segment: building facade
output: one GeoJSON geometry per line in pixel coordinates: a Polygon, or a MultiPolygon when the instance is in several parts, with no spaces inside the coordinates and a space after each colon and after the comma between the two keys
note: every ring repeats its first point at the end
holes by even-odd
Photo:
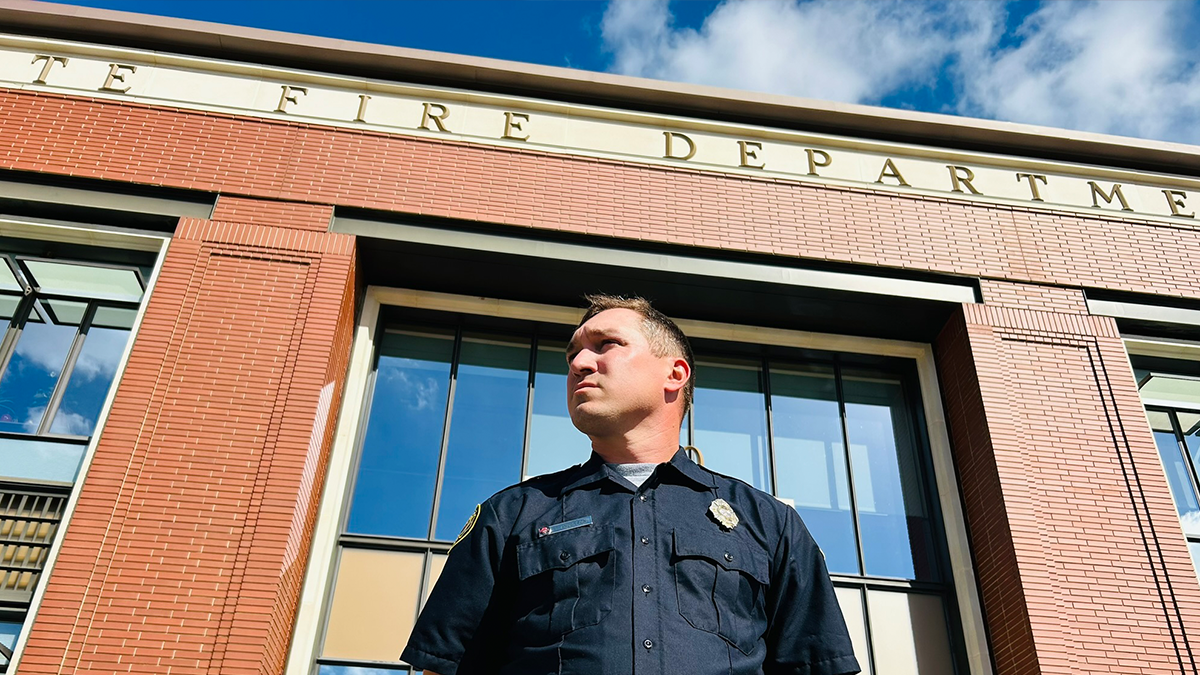
{"type": "Polygon", "coordinates": [[[566,418],[564,346],[588,292],[640,293],[679,321],[698,352],[696,403],[679,438],[706,466],[749,482],[797,509],[825,553],[864,671],[876,674],[1197,673],[1200,656],[1200,352],[1200,148],[1016,125],[784,98],[32,2],[0,7],[0,307],[7,324],[0,346],[0,672],[377,675],[408,672],[398,654],[453,540],[477,503],[508,484],[585,460],[590,448],[566,418]]]}

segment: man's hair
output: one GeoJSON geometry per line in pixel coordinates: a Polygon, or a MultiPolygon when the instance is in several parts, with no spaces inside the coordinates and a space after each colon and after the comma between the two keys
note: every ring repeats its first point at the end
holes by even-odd
{"type": "Polygon", "coordinates": [[[639,296],[625,296],[602,294],[590,294],[585,296],[588,306],[576,329],[601,312],[612,309],[628,309],[636,312],[642,316],[641,329],[647,340],[655,357],[682,356],[688,364],[691,375],[684,389],[684,415],[689,412],[693,402],[695,373],[694,356],[687,337],[671,319],[653,307],[650,302],[639,296]]]}

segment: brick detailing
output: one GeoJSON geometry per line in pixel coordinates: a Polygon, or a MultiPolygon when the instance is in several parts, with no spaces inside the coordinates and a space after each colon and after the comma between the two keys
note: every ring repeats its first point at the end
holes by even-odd
{"type": "Polygon", "coordinates": [[[1161,675],[1199,672],[1200,590],[1158,456],[1114,320],[1106,318],[965,304],[938,336],[935,349],[980,587],[998,674],[1140,673],[1161,675]]]}
{"type": "Polygon", "coordinates": [[[334,212],[331,205],[248,198],[222,194],[217,199],[212,217],[216,221],[226,221],[324,232],[328,230],[334,212]]]}
{"type": "Polygon", "coordinates": [[[984,302],[989,305],[1075,314],[1088,314],[1085,296],[1080,289],[1011,282],[982,278],[979,282],[984,302]]]}
{"type": "Polygon", "coordinates": [[[60,557],[49,577],[20,667],[21,673],[152,673],[232,675],[283,671],[333,429],[330,411],[336,409],[348,361],[354,304],[353,240],[347,235],[281,230],[250,225],[184,220],[173,239],[68,529],[60,557]]]}
{"type": "Polygon", "coordinates": [[[1065,286],[1081,286],[1200,298],[1200,276],[1186,263],[1200,247],[1200,226],[1137,222],[1098,210],[1094,216],[1050,212],[1031,207],[991,205],[944,197],[904,195],[868,189],[824,186],[797,180],[751,177],[371,132],[0,88],[0,168],[53,173],[204,190],[256,198],[363,207],[397,212],[686,245],[1065,286]]]}

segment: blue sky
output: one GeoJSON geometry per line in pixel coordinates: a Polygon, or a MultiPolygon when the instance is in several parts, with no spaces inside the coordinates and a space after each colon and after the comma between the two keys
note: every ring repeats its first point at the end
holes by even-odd
{"type": "Polygon", "coordinates": [[[70,0],[74,4],[258,27],[306,34],[830,100],[911,109],[1187,143],[1200,144],[1200,12],[1200,3],[1180,0],[1095,1],[909,0],[756,0],[740,1],[596,0],[511,2],[466,0],[70,0]]]}

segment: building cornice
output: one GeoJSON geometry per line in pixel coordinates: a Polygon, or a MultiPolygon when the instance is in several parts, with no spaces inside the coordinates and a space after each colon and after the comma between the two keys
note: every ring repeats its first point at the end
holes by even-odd
{"type": "Polygon", "coordinates": [[[0,30],[10,32],[351,75],[551,99],[633,110],[901,142],[1193,176],[1200,176],[1200,147],[1195,146],[971,118],[758,93],[389,46],[213,23],[27,0],[8,0],[0,9],[0,30]]]}

